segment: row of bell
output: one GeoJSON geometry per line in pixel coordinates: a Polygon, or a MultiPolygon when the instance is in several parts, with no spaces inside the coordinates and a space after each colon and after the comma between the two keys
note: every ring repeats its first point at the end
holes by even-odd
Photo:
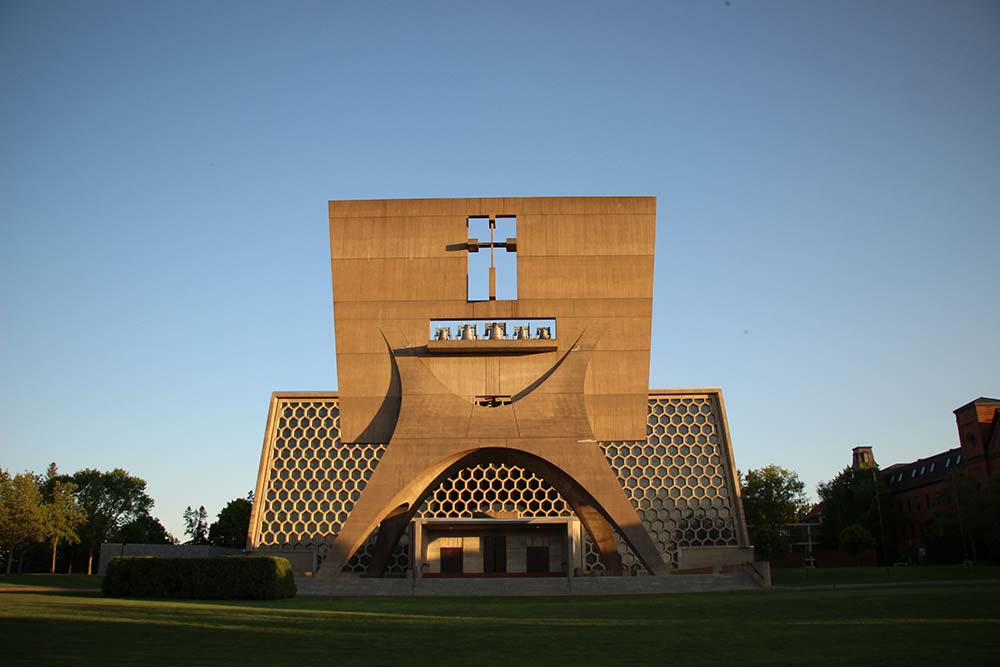
{"type": "MultiPolygon", "coordinates": [[[[485,332],[485,340],[506,340],[506,325],[501,322],[494,322],[486,325],[485,332]]],[[[477,327],[473,324],[461,324],[458,329],[458,340],[479,340],[477,327]]],[[[515,326],[512,340],[530,340],[530,327],[526,325],[515,326]]],[[[437,327],[435,334],[435,340],[451,340],[451,327],[437,327]]],[[[536,340],[548,340],[552,338],[550,327],[536,327],[536,340]]]]}

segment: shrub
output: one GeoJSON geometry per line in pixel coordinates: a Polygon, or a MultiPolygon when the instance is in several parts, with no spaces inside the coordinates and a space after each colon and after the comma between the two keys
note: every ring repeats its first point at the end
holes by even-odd
{"type": "Polygon", "coordinates": [[[852,555],[856,555],[866,550],[873,549],[876,545],[876,541],[869,531],[863,526],[859,524],[851,524],[842,530],[839,536],[839,541],[841,549],[846,551],[852,555]]]}
{"type": "Polygon", "coordinates": [[[110,561],[102,585],[103,595],[111,597],[138,597],[216,599],[272,599],[292,597],[297,593],[291,563],[286,558],[255,556],[236,556],[232,557],[189,558],[117,557],[110,561]]]}

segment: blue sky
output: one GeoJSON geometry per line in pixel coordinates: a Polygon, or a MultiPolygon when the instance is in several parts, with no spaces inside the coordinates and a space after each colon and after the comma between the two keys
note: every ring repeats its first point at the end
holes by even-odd
{"type": "Polygon", "coordinates": [[[722,386],[738,464],[743,470],[774,462],[797,471],[811,491],[849,462],[852,445],[873,444],[880,464],[907,461],[956,445],[952,409],[980,395],[1000,396],[1000,266],[996,246],[1000,200],[1000,5],[995,2],[719,2],[539,3],[383,3],[3,2],[0,8],[0,212],[0,328],[0,466],[14,471],[122,467],[148,480],[157,515],[179,536],[184,506],[205,504],[211,514],[253,488],[270,391],[337,388],[325,206],[328,199],[490,196],[653,195],[659,198],[651,387],[722,386]]]}

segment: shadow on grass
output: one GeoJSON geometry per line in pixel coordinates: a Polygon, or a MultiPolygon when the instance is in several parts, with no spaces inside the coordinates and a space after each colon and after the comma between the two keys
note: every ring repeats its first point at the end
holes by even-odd
{"type": "Polygon", "coordinates": [[[0,592],[5,588],[30,586],[35,587],[73,589],[100,589],[103,581],[103,576],[80,574],[73,575],[57,574],[53,575],[49,574],[13,574],[11,575],[0,575],[0,592]]]}
{"type": "Polygon", "coordinates": [[[746,665],[783,663],[838,664],[846,660],[869,661],[874,652],[908,664],[939,664],[941,645],[949,645],[949,659],[988,665],[1000,647],[1000,585],[919,587],[842,591],[794,591],[766,594],[723,594],[625,598],[395,598],[304,598],[271,602],[208,602],[108,599],[91,596],[8,594],[0,605],[0,626],[11,664],[121,664],[236,663],[320,661],[338,664],[438,664],[444,661],[480,664],[514,661],[565,664],[607,663],[714,665],[736,662],[746,665]]]}
{"type": "Polygon", "coordinates": [[[776,568],[772,570],[772,583],[776,586],[809,586],[840,585],[919,582],[936,581],[956,581],[990,579],[1000,580],[1000,567],[988,565],[965,566],[961,565],[943,566],[883,567],[819,568],[776,568]]]}

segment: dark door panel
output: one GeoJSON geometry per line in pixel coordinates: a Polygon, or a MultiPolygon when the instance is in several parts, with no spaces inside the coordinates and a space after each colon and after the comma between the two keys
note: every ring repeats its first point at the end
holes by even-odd
{"type": "Polygon", "coordinates": [[[541,573],[549,571],[549,547],[545,546],[529,546],[527,549],[527,572],[532,573],[541,573]]]}
{"type": "Polygon", "coordinates": [[[440,550],[441,574],[459,574],[463,573],[463,563],[464,559],[463,548],[459,547],[442,547],[440,550]]]}
{"type": "Polygon", "coordinates": [[[484,573],[507,573],[506,552],[506,535],[486,535],[482,539],[484,562],[484,573]]]}

